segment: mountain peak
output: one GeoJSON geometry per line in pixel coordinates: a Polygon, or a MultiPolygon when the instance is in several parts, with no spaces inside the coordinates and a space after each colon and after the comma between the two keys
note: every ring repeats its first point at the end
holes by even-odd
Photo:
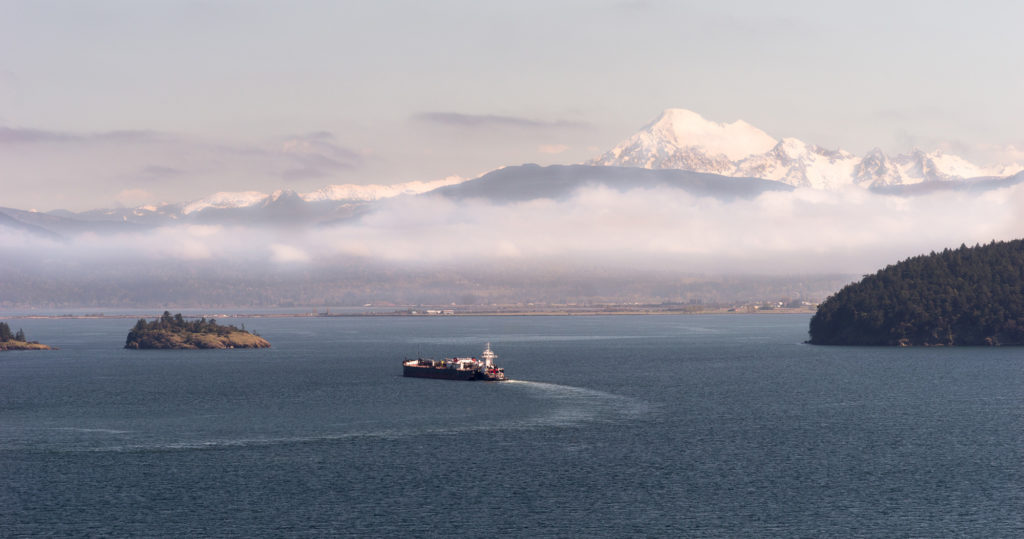
{"type": "Polygon", "coordinates": [[[720,127],[723,125],[706,119],[698,113],[687,109],[675,108],[670,108],[664,110],[658,117],[643,129],[649,130],[659,128],[665,129],[671,131],[679,131],[684,133],[690,131],[705,130],[711,127],[720,127]]]}
{"type": "Polygon", "coordinates": [[[988,177],[1007,177],[1024,170],[1024,166],[1017,164],[987,167],[980,167],[958,156],[941,151],[926,152],[915,148],[911,153],[890,157],[878,148],[874,148],[861,158],[841,149],[831,150],[790,137],[775,140],[763,131],[741,120],[726,124],[708,120],[697,113],[686,109],[671,108],[665,110],[653,121],[611,150],[592,160],[587,164],[655,169],[679,169],[738,177],[752,177],[783,182],[793,186],[823,189],[837,189],[847,185],[874,186],[887,186],[988,177]]]}
{"type": "Polygon", "coordinates": [[[627,166],[655,169],[676,168],[721,174],[730,174],[735,167],[734,162],[750,156],[768,152],[777,144],[776,140],[761,130],[741,120],[730,123],[720,123],[705,119],[698,113],[684,109],[666,109],[655,120],[611,150],[589,163],[598,165],[627,166]]]}
{"type": "Polygon", "coordinates": [[[741,120],[726,124],[707,120],[698,113],[685,109],[672,108],[666,110],[634,137],[646,135],[650,138],[673,145],[677,148],[697,148],[702,150],[709,156],[723,155],[731,160],[738,160],[753,154],[763,153],[775,146],[777,141],[763,131],[741,120]]]}

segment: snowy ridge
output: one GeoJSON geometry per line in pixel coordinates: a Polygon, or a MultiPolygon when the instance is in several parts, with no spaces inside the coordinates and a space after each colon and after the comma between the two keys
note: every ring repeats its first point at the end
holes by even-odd
{"type": "Polygon", "coordinates": [[[586,164],[635,167],[654,169],[678,169],[717,174],[734,177],[752,177],[783,182],[794,186],[821,189],[837,189],[850,185],[872,187],[915,184],[925,182],[962,180],[983,177],[1007,177],[1024,170],[1020,164],[1002,165],[989,168],[978,166],[958,156],[937,151],[928,153],[918,150],[891,158],[876,147],[861,158],[843,150],[829,150],[790,137],[777,141],[759,129],[740,120],[726,125],[706,120],[694,112],[681,109],[670,109],[663,112],[656,120],[609,151],[586,164]]]}
{"type": "Polygon", "coordinates": [[[327,186],[312,192],[299,194],[289,190],[279,190],[269,194],[257,191],[219,192],[205,198],[191,202],[183,206],[181,213],[185,215],[209,209],[244,208],[276,202],[282,198],[299,198],[307,202],[340,201],[369,202],[398,196],[424,193],[444,186],[457,184],[467,180],[458,176],[451,176],[442,179],[429,181],[414,181],[391,185],[373,185],[337,184],[327,186]]]}
{"type": "Polygon", "coordinates": [[[751,156],[736,163],[730,176],[753,177],[778,181],[800,187],[810,187],[820,189],[834,189],[848,183],[859,160],[853,155],[844,151],[832,151],[792,138],[785,138],[769,151],[763,154],[751,156]]]}
{"type": "Polygon", "coordinates": [[[462,183],[465,179],[458,176],[451,176],[440,180],[426,181],[414,181],[391,185],[355,185],[351,184],[337,185],[330,185],[312,192],[299,195],[307,202],[348,200],[361,201],[373,201],[403,195],[413,195],[427,192],[444,186],[462,183]]]}
{"type": "Polygon", "coordinates": [[[181,213],[187,215],[191,213],[204,210],[210,208],[238,208],[251,206],[265,201],[270,195],[256,191],[243,191],[241,192],[219,192],[203,199],[186,204],[182,209],[181,213]]]}

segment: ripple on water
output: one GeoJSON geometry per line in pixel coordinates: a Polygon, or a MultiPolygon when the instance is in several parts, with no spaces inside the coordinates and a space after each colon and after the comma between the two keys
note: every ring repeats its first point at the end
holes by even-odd
{"type": "Polygon", "coordinates": [[[532,393],[536,398],[550,402],[552,405],[544,414],[524,420],[522,426],[571,426],[594,421],[610,422],[632,420],[649,412],[650,407],[644,402],[634,398],[614,394],[593,389],[549,383],[520,380],[510,380],[505,383],[520,387],[532,393]]]}
{"type": "Polygon", "coordinates": [[[650,413],[650,406],[642,400],[588,388],[524,380],[510,380],[494,385],[526,396],[524,410],[510,409],[516,415],[492,421],[464,422],[461,418],[453,416],[450,421],[430,424],[409,419],[391,418],[333,425],[318,432],[294,433],[270,432],[260,435],[251,431],[234,435],[205,436],[201,433],[185,433],[147,429],[133,430],[85,427],[49,427],[46,431],[68,435],[46,440],[29,435],[16,445],[23,449],[31,446],[42,450],[73,453],[92,452],[133,453],[199,451],[367,440],[392,440],[425,435],[456,435],[481,431],[576,427],[595,422],[610,423],[634,420],[650,413]]]}

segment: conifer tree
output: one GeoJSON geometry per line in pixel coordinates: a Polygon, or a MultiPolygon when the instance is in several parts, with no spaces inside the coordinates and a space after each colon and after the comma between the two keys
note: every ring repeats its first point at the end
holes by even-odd
{"type": "Polygon", "coordinates": [[[810,342],[815,344],[890,345],[1024,345],[1024,239],[960,248],[908,259],[885,268],[839,291],[820,305],[810,324],[810,342]]]}

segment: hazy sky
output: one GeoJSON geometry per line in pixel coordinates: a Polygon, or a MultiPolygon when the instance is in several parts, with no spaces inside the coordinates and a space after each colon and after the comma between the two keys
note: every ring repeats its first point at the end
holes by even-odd
{"type": "Polygon", "coordinates": [[[822,146],[862,153],[877,145],[887,152],[942,148],[978,161],[1024,157],[1024,69],[1024,48],[1019,29],[1024,2],[823,2],[515,1],[350,2],[186,1],[0,1],[0,207],[80,209],[195,199],[217,191],[293,189],[302,192],[337,183],[385,184],[457,175],[470,177],[510,163],[579,163],[609,148],[670,107],[688,108],[716,121],[746,120],[777,138],[790,135],[822,146]]]}

